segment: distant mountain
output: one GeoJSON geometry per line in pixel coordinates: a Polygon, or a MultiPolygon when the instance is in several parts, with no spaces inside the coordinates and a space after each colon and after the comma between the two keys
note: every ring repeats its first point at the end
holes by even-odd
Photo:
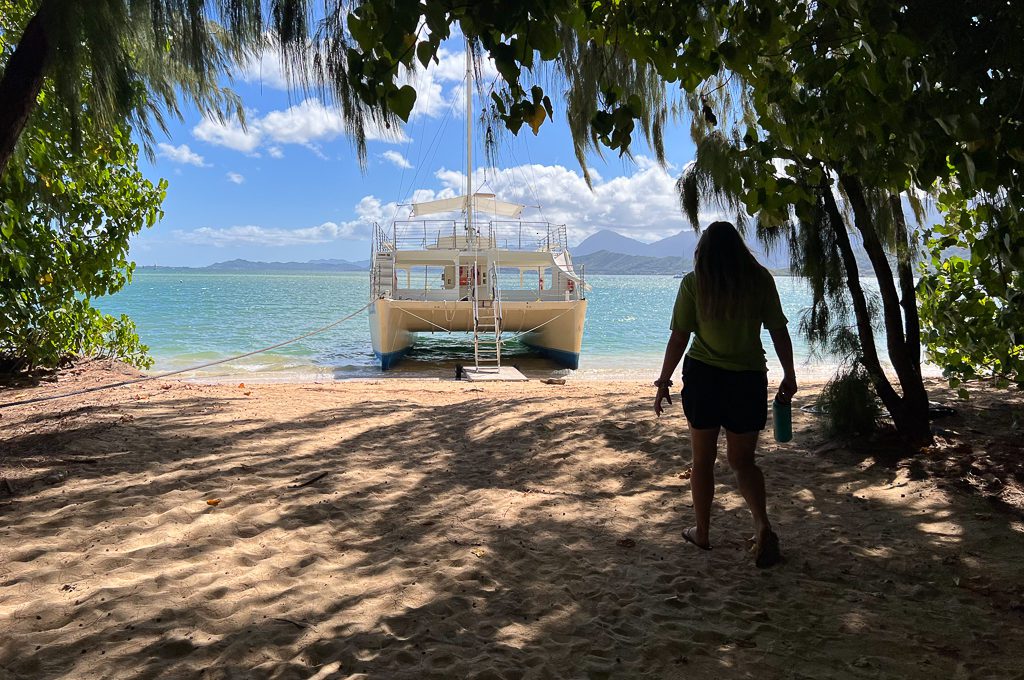
{"type": "Polygon", "coordinates": [[[651,255],[650,245],[622,235],[610,230],[601,230],[587,238],[572,250],[574,257],[588,255],[602,251],[627,255],[651,255]]]}
{"type": "Polygon", "coordinates": [[[585,268],[585,274],[680,274],[690,270],[692,266],[692,257],[654,257],[643,255],[629,255],[602,250],[592,253],[573,257],[574,267],[578,269],[582,264],[585,268]]]}
{"type": "Polygon", "coordinates": [[[756,241],[752,243],[747,241],[748,246],[759,262],[774,273],[788,273],[790,268],[790,261],[788,245],[782,242],[776,244],[773,248],[769,249],[763,244],[756,241]]]}
{"type": "Polygon", "coordinates": [[[138,269],[221,272],[332,272],[365,271],[369,268],[369,260],[354,262],[337,259],[322,259],[305,262],[264,262],[236,259],[228,261],[215,263],[204,267],[167,267],[151,265],[138,267],[138,269]]]}
{"type": "MultiPolygon", "coordinates": [[[[360,270],[364,270],[369,268],[370,260],[350,261],[338,259],[319,259],[308,261],[308,264],[314,265],[335,266],[339,266],[344,267],[353,266],[360,270]]],[[[344,269],[347,271],[353,271],[353,269],[344,269]]]]}
{"type": "Polygon", "coordinates": [[[251,272],[284,271],[319,272],[363,271],[368,268],[359,264],[337,259],[324,259],[305,262],[255,262],[242,259],[237,259],[218,263],[201,268],[208,271],[251,272]]]}
{"type": "MultiPolygon", "coordinates": [[[[595,263],[591,273],[622,274],[659,273],[674,274],[691,270],[693,256],[699,236],[693,230],[683,230],[673,235],[652,243],[644,243],[609,230],[602,230],[589,237],[572,250],[574,262],[584,263],[590,261],[595,263]],[[610,255],[619,255],[646,258],[632,260],[624,259],[614,260],[610,255]],[[628,266],[635,266],[641,268],[632,270],[628,266]],[[676,261],[683,263],[685,267],[678,266],[676,261]],[[589,258],[600,253],[600,257],[589,258]]],[[[759,242],[748,241],[748,245],[759,261],[769,269],[777,273],[788,272],[790,264],[787,247],[777,247],[769,251],[759,242]]]]}
{"type": "Polygon", "coordinates": [[[695,232],[688,230],[683,230],[672,236],[668,237],[647,245],[647,252],[642,254],[656,257],[675,256],[684,257],[691,260],[699,237],[695,232]]]}

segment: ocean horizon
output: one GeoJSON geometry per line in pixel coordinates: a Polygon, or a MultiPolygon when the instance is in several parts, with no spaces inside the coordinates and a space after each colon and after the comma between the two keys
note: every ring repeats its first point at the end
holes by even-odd
{"type": "MultiPolygon", "coordinates": [[[[117,294],[94,301],[101,310],[113,315],[127,314],[135,321],[141,341],[148,346],[155,363],[150,373],[174,371],[256,350],[309,332],[356,312],[368,302],[369,284],[367,272],[312,273],[175,271],[143,269],[136,271],[132,282],[117,294]]],[[[570,371],[536,355],[516,340],[503,347],[503,363],[520,368],[528,377],[567,376],[587,380],[653,380],[659,372],[679,280],[667,275],[588,275],[589,303],[579,370],[570,371]]],[[[421,333],[415,347],[398,367],[382,373],[372,351],[365,312],[323,333],[271,351],[182,375],[196,381],[311,382],[374,378],[451,378],[457,364],[468,365],[474,361],[470,333],[421,333]]],[[[801,313],[810,305],[811,295],[805,281],[797,277],[778,275],[775,279],[793,340],[798,380],[824,382],[835,372],[839,359],[814,357],[798,330],[801,313]]],[[[781,378],[781,368],[767,333],[761,333],[771,378],[781,378]]],[[[941,375],[937,367],[925,365],[926,375],[941,375]]],[[[884,336],[879,335],[879,345],[884,348],[884,336]]]]}

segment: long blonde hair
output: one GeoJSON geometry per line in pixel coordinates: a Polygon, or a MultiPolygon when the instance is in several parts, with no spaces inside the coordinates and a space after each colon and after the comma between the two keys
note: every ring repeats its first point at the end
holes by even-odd
{"type": "Polygon", "coordinates": [[[696,279],[696,296],[698,308],[705,319],[714,320],[734,318],[748,313],[763,280],[762,275],[767,271],[756,259],[749,250],[734,226],[730,222],[717,221],[707,227],[697,244],[694,257],[694,268],[696,279]]]}

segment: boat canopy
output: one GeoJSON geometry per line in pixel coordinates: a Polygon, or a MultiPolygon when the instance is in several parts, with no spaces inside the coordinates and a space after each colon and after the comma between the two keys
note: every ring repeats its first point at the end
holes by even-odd
{"type": "MultiPolygon", "coordinates": [[[[518,218],[525,206],[500,200],[496,198],[494,194],[474,193],[472,207],[475,212],[484,212],[503,217],[518,218]]],[[[456,197],[418,203],[413,203],[411,217],[420,217],[434,214],[461,211],[465,211],[468,203],[466,195],[456,197]]]]}
{"type": "MultiPolygon", "coordinates": [[[[575,271],[571,262],[565,252],[553,253],[552,255],[555,266],[560,270],[565,277],[574,281],[578,284],[584,283],[583,278],[575,271]]],[[[587,291],[592,288],[587,284],[587,291]]]]}

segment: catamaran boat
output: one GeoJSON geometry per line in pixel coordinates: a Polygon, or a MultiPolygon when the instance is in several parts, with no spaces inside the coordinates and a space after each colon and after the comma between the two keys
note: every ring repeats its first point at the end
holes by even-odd
{"type": "MultiPolygon", "coordinates": [[[[392,368],[412,349],[418,332],[471,332],[476,371],[500,370],[503,344],[515,339],[568,369],[578,368],[587,306],[585,272],[575,270],[567,245],[566,226],[521,219],[525,206],[504,201],[493,194],[473,192],[471,171],[466,172],[466,192],[460,196],[412,204],[408,219],[394,221],[389,230],[375,223],[371,249],[369,320],[373,350],[383,370],[392,368]],[[441,215],[454,215],[454,219],[441,219],[441,215]]],[[[467,49],[467,169],[472,169],[471,117],[472,103],[472,69],[467,49]]]]}
{"type": "Polygon", "coordinates": [[[471,202],[464,196],[413,205],[413,215],[424,216],[462,204],[466,206],[467,219],[446,221],[414,220],[396,221],[389,233],[375,224],[371,263],[371,291],[370,324],[373,349],[384,370],[391,368],[412,348],[418,332],[471,331],[476,367],[500,367],[502,344],[514,337],[534,350],[571,370],[578,367],[587,305],[584,272],[576,273],[566,243],[566,226],[516,220],[479,219],[468,216],[487,211],[502,217],[517,217],[524,206],[502,202],[490,195],[474,194],[471,202]]]}

